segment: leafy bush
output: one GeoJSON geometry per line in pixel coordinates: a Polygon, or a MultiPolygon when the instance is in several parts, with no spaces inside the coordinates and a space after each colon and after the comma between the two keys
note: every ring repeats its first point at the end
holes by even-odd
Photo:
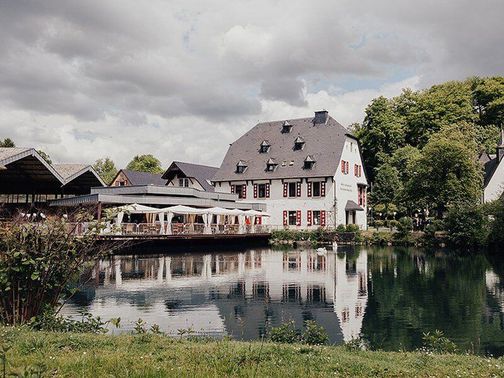
{"type": "Polygon", "coordinates": [[[345,350],[352,351],[369,350],[369,343],[365,340],[360,337],[356,338],[352,338],[351,340],[344,343],[345,350]]]}
{"type": "Polygon", "coordinates": [[[468,249],[472,249],[480,247],[486,244],[489,234],[489,223],[482,211],[480,207],[469,205],[460,205],[450,209],[447,214],[445,221],[446,229],[448,233],[448,240],[451,245],[458,248],[468,249]]]}
{"type": "Polygon", "coordinates": [[[301,336],[301,341],[307,344],[314,345],[323,345],[328,343],[329,339],[328,334],[324,328],[316,323],[316,322],[312,320],[305,321],[305,328],[301,336]]]}
{"type": "Polygon", "coordinates": [[[355,224],[348,224],[346,227],[346,231],[349,232],[359,232],[360,230],[359,226],[355,224]]]}
{"type": "Polygon", "coordinates": [[[397,232],[398,233],[394,234],[394,239],[399,242],[404,243],[410,243],[411,241],[411,233],[413,229],[413,222],[411,218],[409,217],[403,217],[399,219],[397,226],[397,232]]]}
{"type": "Polygon", "coordinates": [[[272,327],[270,331],[270,340],[274,342],[283,343],[295,343],[300,341],[300,332],[296,329],[294,321],[289,321],[277,327],[272,327]]]}
{"type": "Polygon", "coordinates": [[[312,320],[309,320],[304,323],[304,330],[296,329],[294,320],[284,323],[278,327],[274,327],[270,329],[269,339],[274,342],[283,343],[303,343],[311,345],[321,345],[326,344],[329,340],[328,334],[324,328],[312,320]]]}
{"type": "Polygon", "coordinates": [[[374,226],[376,229],[380,229],[379,228],[384,226],[385,224],[386,223],[382,220],[375,220],[374,222],[374,226]]]}
{"type": "Polygon", "coordinates": [[[392,242],[392,234],[389,232],[373,232],[372,239],[371,238],[372,244],[379,245],[386,245],[392,242]]]}
{"type": "Polygon", "coordinates": [[[436,233],[437,232],[445,230],[445,225],[443,221],[441,220],[434,220],[426,226],[424,230],[424,238],[423,242],[428,245],[433,245],[437,242],[436,233]]]}
{"type": "Polygon", "coordinates": [[[456,344],[444,336],[443,332],[439,330],[436,330],[432,333],[428,332],[423,334],[423,349],[429,352],[434,353],[457,353],[457,348],[456,344]]]}
{"type": "MultiPolygon", "coordinates": [[[[75,226],[62,219],[57,219],[37,223],[20,220],[6,227],[0,227],[0,322],[15,325],[29,322],[33,318],[39,316],[47,307],[55,308],[63,296],[70,280],[85,267],[86,262],[92,261],[104,255],[104,250],[97,245],[97,237],[101,228],[100,224],[90,223],[89,231],[79,237],[75,236],[75,226]]],[[[90,220],[86,215],[77,215],[77,221],[90,220]]]]}
{"type": "Polygon", "coordinates": [[[339,224],[336,229],[337,232],[346,232],[346,228],[344,224],[339,224]]]}
{"type": "Polygon", "coordinates": [[[104,322],[98,317],[94,317],[89,313],[85,312],[81,313],[81,320],[74,320],[67,317],[58,316],[51,307],[48,307],[42,314],[34,318],[29,324],[31,328],[38,330],[56,332],[69,332],[92,333],[103,333],[107,332],[106,325],[109,322],[104,322]]]}

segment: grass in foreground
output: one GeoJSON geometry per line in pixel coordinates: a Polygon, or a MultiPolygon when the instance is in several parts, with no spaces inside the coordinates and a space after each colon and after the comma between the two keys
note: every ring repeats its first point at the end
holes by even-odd
{"type": "Polygon", "coordinates": [[[485,358],[466,355],[436,355],[421,353],[350,351],[342,347],[316,347],[297,344],[293,345],[255,342],[215,341],[189,341],[148,334],[115,336],[87,334],[34,332],[9,328],[0,328],[0,346],[8,340],[11,347],[7,353],[7,372],[21,374],[42,365],[43,376],[116,377],[212,376],[286,376],[290,377],[337,376],[351,377],[358,376],[378,377],[383,376],[409,377],[413,376],[426,377],[438,376],[463,377],[504,377],[504,359],[485,358]]]}

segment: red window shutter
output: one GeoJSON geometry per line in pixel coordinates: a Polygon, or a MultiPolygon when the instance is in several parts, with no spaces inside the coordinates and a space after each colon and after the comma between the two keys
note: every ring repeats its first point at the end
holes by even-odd
{"type": "Polygon", "coordinates": [[[234,194],[235,192],[235,185],[231,185],[231,193],[234,194]]]}
{"type": "Polygon", "coordinates": [[[283,212],[283,225],[285,226],[289,223],[287,222],[288,218],[287,212],[285,209],[283,212]]]}
{"type": "Polygon", "coordinates": [[[307,212],[307,225],[310,226],[312,225],[312,212],[313,211],[309,210],[307,212]]]}
{"type": "Polygon", "coordinates": [[[258,186],[259,185],[255,184],[253,186],[253,194],[254,198],[257,198],[258,194],[258,186]]]}
{"type": "Polygon", "coordinates": [[[358,168],[357,164],[354,164],[354,176],[358,177],[358,168]]]}
{"type": "Polygon", "coordinates": [[[326,194],[326,184],[325,182],[321,182],[320,187],[321,185],[320,192],[321,197],[324,197],[326,194]]]}
{"type": "Polygon", "coordinates": [[[283,185],[283,197],[287,197],[288,191],[288,185],[289,184],[285,183],[283,185]]]}
{"type": "Polygon", "coordinates": [[[247,193],[247,185],[242,185],[242,199],[246,199],[247,193]]]}
{"type": "Polygon", "coordinates": [[[320,214],[320,223],[322,227],[325,227],[326,225],[326,211],[324,210],[322,210],[320,214]]]}
{"type": "Polygon", "coordinates": [[[363,188],[362,199],[363,197],[363,206],[366,206],[366,188],[363,188]]]}
{"type": "Polygon", "coordinates": [[[296,213],[296,224],[297,226],[301,226],[301,210],[297,210],[296,213]]]}
{"type": "Polygon", "coordinates": [[[270,184],[269,183],[267,184],[266,185],[265,189],[266,193],[266,198],[269,198],[270,196],[270,184]]]}
{"type": "Polygon", "coordinates": [[[308,182],[307,185],[307,196],[310,197],[312,196],[312,182],[308,182]]]}
{"type": "Polygon", "coordinates": [[[297,182],[296,185],[296,195],[297,197],[301,197],[301,182],[297,182]]]}
{"type": "Polygon", "coordinates": [[[262,217],[256,217],[256,224],[261,225],[262,223],[262,217]]]}
{"type": "Polygon", "coordinates": [[[345,173],[345,161],[342,160],[341,163],[341,172],[344,173],[345,173]]]}

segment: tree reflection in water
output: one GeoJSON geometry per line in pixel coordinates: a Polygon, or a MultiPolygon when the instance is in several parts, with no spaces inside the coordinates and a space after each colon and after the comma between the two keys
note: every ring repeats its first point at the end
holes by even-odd
{"type": "Polygon", "coordinates": [[[322,254],[312,250],[275,251],[268,249],[258,249],[237,253],[182,254],[117,256],[100,262],[81,279],[89,282],[83,291],[64,308],[64,313],[73,314],[83,308],[104,319],[120,316],[127,331],[139,317],[150,323],[158,323],[165,332],[176,334],[179,328],[193,328],[196,333],[217,336],[229,334],[236,338],[257,339],[270,327],[293,319],[299,328],[305,320],[314,319],[328,330],[332,342],[340,343],[362,335],[373,347],[395,350],[400,348],[413,349],[421,345],[422,332],[440,329],[464,348],[504,355],[504,269],[498,270],[498,260],[489,262],[484,256],[448,257],[444,254],[427,254],[418,250],[351,248],[322,254]]]}

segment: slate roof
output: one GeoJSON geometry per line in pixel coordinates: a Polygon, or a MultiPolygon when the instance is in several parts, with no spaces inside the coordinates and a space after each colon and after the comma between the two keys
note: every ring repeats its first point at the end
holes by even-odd
{"type": "Polygon", "coordinates": [[[223,181],[236,181],[256,179],[266,179],[320,177],[330,177],[336,174],[344,145],[346,136],[353,137],[348,130],[331,117],[327,115],[327,123],[314,123],[314,117],[288,120],[292,126],[291,133],[282,133],[282,128],[285,120],[270,122],[259,123],[230,146],[221,166],[212,180],[216,182],[223,181]],[[266,172],[266,163],[271,157],[280,165],[272,172],[266,172]],[[294,150],[294,142],[299,135],[305,142],[303,150],[294,150]],[[259,153],[260,143],[266,139],[271,146],[267,153],[259,153]],[[305,159],[310,156],[316,161],[312,169],[303,169],[305,159]],[[241,160],[247,164],[247,169],[242,173],[236,173],[236,165],[241,160]],[[285,166],[281,165],[285,161],[285,166]],[[293,161],[292,165],[288,164],[293,161]]]}
{"type": "Polygon", "coordinates": [[[205,191],[212,192],[214,191],[214,188],[209,182],[215,175],[219,168],[215,167],[184,162],[174,161],[170,166],[163,176],[164,179],[169,180],[173,179],[177,170],[179,170],[187,177],[196,179],[205,191]]]}
{"type": "Polygon", "coordinates": [[[70,177],[88,167],[89,167],[89,165],[81,164],[52,164],[53,168],[66,180],[70,177]]]}
{"type": "Polygon", "coordinates": [[[120,170],[127,178],[130,184],[134,186],[141,185],[155,185],[162,186],[166,185],[166,180],[162,179],[162,174],[155,174],[124,169],[120,170]]]}

